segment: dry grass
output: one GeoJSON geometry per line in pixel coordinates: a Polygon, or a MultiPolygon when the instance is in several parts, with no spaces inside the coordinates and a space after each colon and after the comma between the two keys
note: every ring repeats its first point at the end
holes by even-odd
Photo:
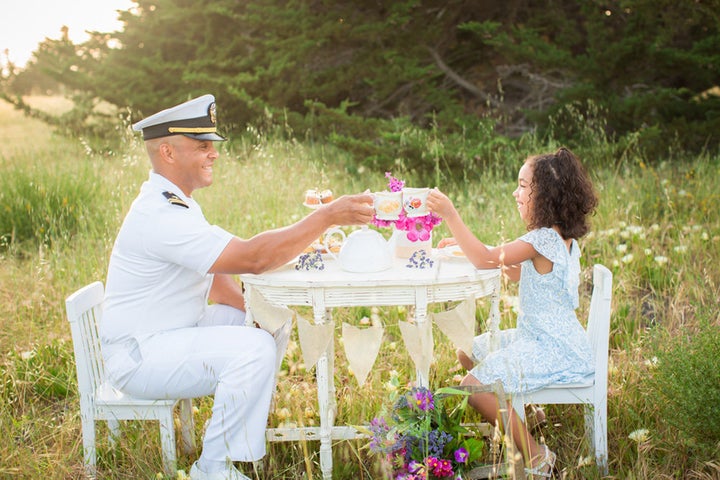
{"type": "MultiPolygon", "coordinates": [[[[584,255],[581,318],[587,309],[590,265],[605,263],[615,274],[612,329],[609,407],[610,468],[614,478],[720,478],[715,458],[694,458],[682,440],[658,418],[656,398],[648,398],[642,380],[652,373],[653,339],[658,332],[692,332],[702,319],[717,322],[717,295],[720,285],[720,204],[715,181],[720,171],[717,158],[701,158],[682,164],[647,165],[633,158],[619,171],[593,171],[602,204],[593,221],[594,233],[582,241],[584,255]],[[649,438],[639,442],[627,436],[637,429],[649,429],[649,438]]],[[[7,440],[0,448],[0,478],[79,478],[82,471],[78,405],[63,300],[69,293],[92,280],[103,279],[115,232],[149,169],[142,146],[136,140],[114,156],[89,156],[78,143],[52,135],[47,128],[0,103],[0,167],[28,166],[98,184],[100,193],[92,206],[99,220],[69,242],[48,247],[28,246],[0,253],[0,436],[7,440]],[[38,390],[37,385],[53,385],[56,390],[38,390]]],[[[330,149],[268,139],[258,134],[231,145],[215,168],[215,185],[196,194],[210,220],[243,237],[290,222],[307,213],[301,203],[305,189],[329,187],[338,194],[383,188],[383,171],[353,177],[344,170],[345,157],[330,149]]],[[[411,380],[413,368],[397,332],[397,321],[407,314],[403,308],[339,309],[334,321],[358,324],[364,316],[377,315],[388,331],[368,384],[360,389],[346,364],[341,344],[336,343],[335,380],[340,397],[338,422],[355,424],[369,420],[380,408],[393,374],[411,380]]],[[[454,197],[464,217],[481,238],[493,244],[523,233],[510,195],[514,181],[489,174],[480,184],[440,186],[454,197]]],[[[154,428],[135,424],[126,427],[124,438],[114,450],[105,443],[100,448],[101,479],[152,478],[160,469],[159,447],[154,428]]],[[[313,372],[305,370],[297,343],[292,343],[286,358],[271,423],[318,424],[313,372]]],[[[559,466],[565,479],[598,478],[593,465],[588,465],[580,410],[574,406],[547,408],[551,423],[541,433],[559,455],[559,466]]],[[[271,444],[265,461],[269,479],[318,477],[317,445],[313,443],[271,444]]],[[[376,459],[369,458],[362,442],[339,442],[333,447],[336,479],[378,478],[376,459]]],[[[436,331],[436,360],[431,381],[433,387],[455,384],[459,374],[450,343],[436,331]]],[[[506,285],[502,305],[503,325],[511,325],[515,316],[508,299],[517,293],[515,285],[506,285]]],[[[197,399],[198,439],[212,399],[197,399]]],[[[49,110],[67,108],[48,99],[35,100],[49,110]]],[[[180,466],[187,469],[195,458],[180,457],[180,466]]],[[[436,239],[448,233],[442,225],[435,233],[436,239]]]]}

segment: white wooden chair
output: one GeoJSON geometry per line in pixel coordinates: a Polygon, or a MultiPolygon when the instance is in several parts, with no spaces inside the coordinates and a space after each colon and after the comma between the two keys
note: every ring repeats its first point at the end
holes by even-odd
{"type": "Polygon", "coordinates": [[[76,365],[80,403],[84,459],[86,472],[91,478],[95,477],[96,469],[95,420],[104,420],[108,423],[111,445],[119,433],[119,420],[159,420],[164,470],[174,476],[176,468],[176,452],[173,410],[176,404],[180,404],[181,447],[182,451],[189,454],[195,451],[193,414],[191,399],[154,400],[138,399],[122,393],[108,383],[101,353],[98,328],[102,313],[102,304],[104,296],[104,287],[102,282],[97,281],[78,290],[66,299],[66,310],[71,329],[76,365]]]}
{"type": "Polygon", "coordinates": [[[595,357],[595,374],[584,382],[580,383],[550,385],[540,390],[511,397],[513,408],[522,419],[524,415],[524,404],[585,404],[585,424],[591,447],[594,451],[597,465],[602,475],[608,474],[607,420],[607,386],[612,286],[612,274],[604,265],[596,264],[593,269],[593,287],[587,327],[587,332],[595,357]]]}

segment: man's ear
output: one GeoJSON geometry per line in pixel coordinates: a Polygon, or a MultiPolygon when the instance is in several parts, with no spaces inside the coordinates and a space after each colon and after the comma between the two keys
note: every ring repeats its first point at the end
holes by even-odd
{"type": "Polygon", "coordinates": [[[171,144],[167,142],[163,142],[159,147],[159,153],[161,157],[165,162],[170,163],[174,163],[174,150],[171,144]]]}

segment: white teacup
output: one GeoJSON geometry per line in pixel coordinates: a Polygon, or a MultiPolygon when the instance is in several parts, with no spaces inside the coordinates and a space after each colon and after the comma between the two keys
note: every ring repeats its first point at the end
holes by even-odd
{"type": "Polygon", "coordinates": [[[403,188],[402,192],[403,200],[403,206],[407,217],[416,217],[428,215],[427,198],[431,188],[403,188]]]}
{"type": "Polygon", "coordinates": [[[394,192],[383,191],[373,193],[373,201],[376,218],[384,220],[398,220],[403,207],[402,196],[402,192],[394,192]]]}

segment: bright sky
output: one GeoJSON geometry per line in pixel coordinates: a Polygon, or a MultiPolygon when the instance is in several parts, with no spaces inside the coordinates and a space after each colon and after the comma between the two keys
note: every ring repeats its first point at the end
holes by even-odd
{"type": "Polygon", "coordinates": [[[118,20],[117,10],[127,10],[136,5],[130,0],[2,0],[0,7],[0,67],[6,63],[5,49],[9,50],[9,59],[18,67],[24,66],[31,54],[45,38],[57,39],[61,38],[61,28],[66,25],[69,29],[69,37],[76,45],[88,39],[85,30],[108,32],[120,30],[122,25],[118,20]]]}

